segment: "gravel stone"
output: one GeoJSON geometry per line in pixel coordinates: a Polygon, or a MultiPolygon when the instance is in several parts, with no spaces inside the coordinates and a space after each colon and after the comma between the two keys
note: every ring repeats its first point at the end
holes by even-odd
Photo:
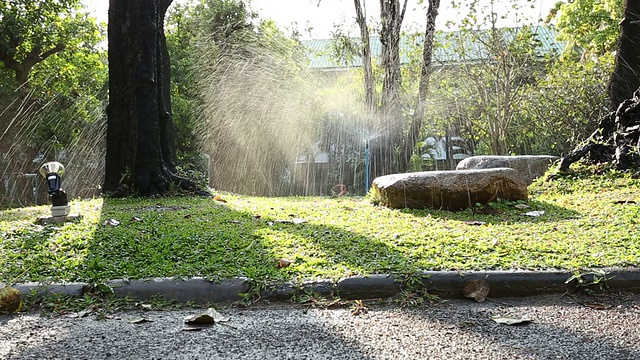
{"type": "Polygon", "coordinates": [[[199,331],[183,331],[185,317],[199,313],[202,309],[171,311],[127,311],[110,314],[102,321],[95,314],[78,318],[59,316],[48,317],[35,313],[0,316],[0,359],[340,359],[529,359],[533,360],[552,359],[624,360],[640,359],[640,295],[629,295],[592,299],[584,299],[560,295],[548,295],[539,297],[505,299],[477,303],[472,300],[452,300],[420,307],[402,308],[395,305],[370,305],[367,312],[353,316],[351,308],[323,309],[287,304],[266,305],[247,308],[223,307],[218,311],[229,317],[230,321],[203,328],[199,331]],[[497,316],[533,319],[529,325],[511,326],[499,324],[490,319],[497,316]],[[588,306],[593,302],[606,305],[607,310],[598,310],[588,306]],[[152,321],[134,325],[130,320],[141,317],[152,321]]]}

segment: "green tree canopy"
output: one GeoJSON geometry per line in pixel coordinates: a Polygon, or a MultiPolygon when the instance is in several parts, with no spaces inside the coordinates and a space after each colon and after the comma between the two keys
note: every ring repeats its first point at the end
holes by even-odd
{"type": "Polygon", "coordinates": [[[95,48],[101,39],[101,33],[95,20],[83,12],[79,0],[45,0],[41,1],[25,0],[0,0],[0,60],[4,67],[13,71],[18,85],[28,83],[30,73],[34,66],[51,56],[64,50],[74,51],[80,48],[86,47],[95,48]]]}
{"type": "Polygon", "coordinates": [[[598,55],[609,53],[615,50],[617,39],[620,31],[618,23],[622,20],[624,7],[623,0],[575,0],[564,3],[558,3],[552,11],[551,16],[557,18],[557,27],[559,31],[558,40],[562,41],[567,43],[567,54],[576,53],[580,55],[584,53],[598,55]]]}

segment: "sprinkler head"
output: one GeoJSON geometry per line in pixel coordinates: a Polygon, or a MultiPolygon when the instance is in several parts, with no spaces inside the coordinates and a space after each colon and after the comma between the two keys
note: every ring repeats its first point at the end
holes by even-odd
{"type": "Polygon", "coordinates": [[[57,162],[47,162],[40,167],[40,172],[47,182],[48,191],[49,195],[53,196],[56,193],[61,191],[61,176],[64,172],[64,167],[61,163],[57,162]]]}

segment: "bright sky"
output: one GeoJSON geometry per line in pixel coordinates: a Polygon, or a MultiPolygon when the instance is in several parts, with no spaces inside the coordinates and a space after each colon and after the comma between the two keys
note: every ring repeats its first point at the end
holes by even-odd
{"type": "MultiPolygon", "coordinates": [[[[321,0],[319,7],[318,0],[251,0],[251,7],[263,18],[273,19],[281,29],[288,33],[295,28],[306,38],[326,38],[330,37],[335,24],[349,24],[344,27],[345,31],[352,30],[354,35],[358,33],[354,22],[355,14],[353,0],[321,0]],[[305,30],[311,28],[311,35],[305,30]]],[[[529,24],[537,24],[540,17],[544,18],[548,15],[549,11],[558,0],[514,0],[523,8],[517,16],[510,8],[514,1],[495,0],[494,10],[498,15],[498,26],[509,26],[529,24]]],[[[419,0],[408,0],[408,7],[403,25],[403,30],[412,29],[423,30],[425,21],[426,11],[423,5],[419,5],[419,0]]],[[[452,9],[452,1],[445,1],[441,2],[437,27],[442,30],[446,30],[446,22],[462,19],[469,12],[464,5],[459,9],[452,9]]],[[[108,0],[82,0],[100,21],[107,21],[108,0]]],[[[371,25],[373,19],[379,19],[379,0],[362,0],[371,25]]],[[[487,14],[490,0],[483,0],[480,10],[484,8],[487,14]]],[[[468,4],[471,0],[453,0],[457,3],[468,4]]],[[[174,0],[174,2],[185,2],[189,0],[174,0]]]]}

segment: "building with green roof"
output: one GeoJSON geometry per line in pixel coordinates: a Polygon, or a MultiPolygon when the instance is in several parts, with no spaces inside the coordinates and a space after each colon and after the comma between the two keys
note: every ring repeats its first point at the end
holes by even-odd
{"type": "MultiPolygon", "coordinates": [[[[491,61],[491,57],[484,40],[491,36],[491,29],[463,31],[437,31],[434,41],[433,66],[440,66],[456,65],[465,62],[474,62],[491,61]]],[[[324,71],[344,71],[356,69],[362,66],[362,60],[361,56],[355,56],[348,61],[337,59],[333,54],[334,39],[315,39],[302,41],[309,51],[309,68],[324,71]]],[[[534,50],[540,57],[557,55],[562,52],[564,45],[556,40],[556,31],[551,27],[536,26],[532,27],[506,28],[497,29],[504,38],[506,43],[510,43],[526,30],[532,33],[534,50]]],[[[409,62],[408,54],[422,48],[424,35],[402,35],[400,42],[401,63],[405,64],[409,62]]],[[[382,47],[379,36],[371,36],[370,43],[373,59],[380,58],[382,47]]],[[[360,44],[360,38],[349,39],[356,45],[360,44]]]]}

